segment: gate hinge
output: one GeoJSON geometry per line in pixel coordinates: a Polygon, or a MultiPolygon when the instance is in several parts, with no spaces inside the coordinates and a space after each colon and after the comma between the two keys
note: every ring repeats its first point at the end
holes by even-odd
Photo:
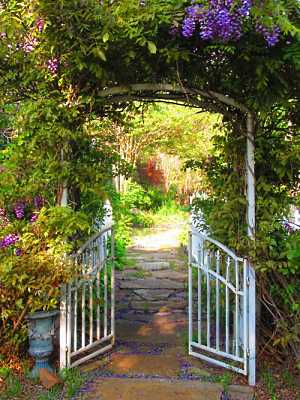
{"type": "Polygon", "coordinates": [[[250,356],[250,349],[248,348],[246,352],[248,359],[250,356]]]}
{"type": "Polygon", "coordinates": [[[247,276],[246,281],[247,286],[249,287],[250,285],[250,280],[249,276],[247,276]]]}
{"type": "Polygon", "coordinates": [[[65,350],[67,354],[69,350],[67,345],[65,349],[65,350]]]}

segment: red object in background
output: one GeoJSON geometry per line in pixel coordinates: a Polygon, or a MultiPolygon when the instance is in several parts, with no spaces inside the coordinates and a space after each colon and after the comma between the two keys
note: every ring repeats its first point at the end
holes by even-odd
{"type": "Polygon", "coordinates": [[[149,159],[146,164],[145,166],[141,166],[141,168],[139,168],[139,174],[142,179],[146,181],[150,184],[154,186],[161,187],[165,187],[165,179],[163,171],[159,168],[155,159],[149,159]]]}

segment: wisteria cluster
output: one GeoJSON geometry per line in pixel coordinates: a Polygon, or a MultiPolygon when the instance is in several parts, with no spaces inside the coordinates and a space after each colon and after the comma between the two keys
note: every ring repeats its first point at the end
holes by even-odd
{"type": "Polygon", "coordinates": [[[271,47],[275,46],[278,42],[279,41],[281,32],[279,27],[277,26],[275,26],[271,29],[261,24],[257,24],[256,27],[256,31],[262,34],[266,41],[269,47],[271,47]]]}
{"type": "Polygon", "coordinates": [[[15,206],[13,210],[15,215],[18,220],[23,219],[25,214],[25,209],[26,205],[25,202],[19,201],[18,201],[15,206]]]}
{"type": "MultiPolygon", "coordinates": [[[[242,34],[244,22],[249,18],[252,5],[252,0],[239,0],[238,2],[233,0],[210,0],[207,2],[197,2],[193,1],[191,6],[187,7],[181,30],[183,37],[190,38],[197,32],[202,40],[219,40],[225,42],[232,40],[239,40],[242,34]]],[[[257,24],[256,28],[258,32],[262,34],[266,40],[269,46],[273,46],[279,41],[280,35],[280,30],[277,26],[272,29],[265,27],[261,24],[257,24]]]]}
{"type": "Polygon", "coordinates": [[[59,61],[58,58],[54,57],[54,58],[49,59],[47,65],[47,67],[50,72],[50,73],[55,74],[58,70],[59,65],[59,61]]]}
{"type": "Polygon", "coordinates": [[[18,234],[9,234],[6,236],[1,240],[0,241],[0,248],[5,248],[15,244],[20,239],[18,234]]]}
{"type": "MultiPolygon", "coordinates": [[[[10,219],[14,217],[18,220],[24,219],[28,216],[30,224],[36,221],[38,217],[40,209],[44,206],[45,202],[44,198],[38,194],[33,200],[29,201],[20,200],[16,202],[10,212],[3,208],[0,208],[0,228],[4,228],[6,226],[11,222],[10,219]]],[[[18,233],[13,234],[9,234],[0,239],[0,249],[9,248],[7,247],[13,246],[21,239],[18,233]]],[[[16,256],[21,256],[22,252],[18,247],[15,251],[16,256]]]]}
{"type": "Polygon", "coordinates": [[[36,22],[36,24],[37,28],[40,33],[43,31],[44,27],[44,20],[40,18],[38,18],[36,22]]]}
{"type": "Polygon", "coordinates": [[[36,47],[38,43],[38,42],[37,38],[33,37],[29,37],[31,38],[27,38],[22,45],[23,50],[27,53],[29,53],[33,51],[36,47]]]}

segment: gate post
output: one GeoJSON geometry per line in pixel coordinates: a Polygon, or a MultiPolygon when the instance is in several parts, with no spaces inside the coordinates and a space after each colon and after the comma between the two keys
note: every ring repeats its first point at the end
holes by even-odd
{"type": "Polygon", "coordinates": [[[248,356],[248,381],[250,386],[255,386],[256,382],[256,286],[255,271],[249,262],[248,265],[248,280],[249,284],[248,291],[248,296],[249,300],[248,305],[248,329],[249,333],[248,342],[249,347],[248,356]]]}
{"type": "Polygon", "coordinates": [[[193,258],[192,251],[192,232],[189,232],[189,236],[188,247],[189,245],[188,254],[188,258],[189,256],[188,263],[188,285],[189,289],[188,296],[188,318],[189,328],[188,332],[189,336],[189,353],[190,355],[192,349],[191,347],[191,343],[193,340],[193,292],[192,265],[193,258]]]}
{"type": "Polygon", "coordinates": [[[67,362],[67,355],[66,351],[67,343],[67,321],[66,317],[67,309],[67,304],[66,285],[62,285],[61,289],[60,306],[60,342],[59,340],[60,346],[59,344],[60,352],[60,369],[66,368],[68,367],[67,362]]]}
{"type": "MultiPolygon", "coordinates": [[[[67,356],[67,285],[65,284],[61,286],[60,295],[60,338],[59,342],[60,362],[60,369],[66,368],[68,367],[67,356]]],[[[62,189],[60,201],[60,206],[65,208],[68,204],[68,188],[66,183],[64,183],[62,189]]],[[[61,152],[61,158],[63,162],[64,157],[63,150],[61,152]]]]}
{"type": "MultiPolygon", "coordinates": [[[[254,126],[254,117],[252,113],[248,111],[247,118],[247,138],[246,161],[247,196],[247,213],[248,235],[250,239],[255,240],[255,217],[256,205],[255,190],[256,192],[255,183],[255,149],[254,126]]],[[[248,320],[249,342],[248,357],[248,375],[249,385],[254,386],[256,382],[256,287],[255,272],[252,266],[248,262],[248,278],[249,282],[248,295],[249,300],[248,303],[248,320]]]]}

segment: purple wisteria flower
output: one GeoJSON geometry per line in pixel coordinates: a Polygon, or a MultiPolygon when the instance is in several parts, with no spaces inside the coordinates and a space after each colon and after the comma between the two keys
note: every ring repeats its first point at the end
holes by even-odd
{"type": "MultiPolygon", "coordinates": [[[[239,40],[242,34],[244,22],[249,18],[252,5],[252,0],[240,0],[238,3],[233,0],[210,0],[207,2],[200,2],[192,1],[192,5],[186,8],[186,12],[181,29],[182,36],[186,38],[191,38],[197,32],[202,40],[217,40],[225,42],[232,40],[239,40]]],[[[280,38],[280,29],[276,26],[270,29],[260,24],[256,26],[257,32],[261,33],[265,39],[269,47],[276,45],[280,38]]]]}
{"type": "Polygon", "coordinates": [[[18,248],[18,249],[15,250],[15,252],[16,256],[20,256],[24,253],[23,252],[22,250],[18,248]]]}
{"type": "Polygon", "coordinates": [[[44,27],[44,20],[40,18],[39,17],[36,23],[36,27],[37,26],[39,32],[41,33],[43,31],[44,27]]]}
{"type": "Polygon", "coordinates": [[[32,223],[36,221],[37,221],[38,215],[39,214],[35,213],[31,215],[33,216],[30,217],[30,223],[32,223]]]}
{"type": "Polygon", "coordinates": [[[279,27],[277,26],[276,26],[271,29],[261,24],[257,24],[256,28],[257,32],[261,33],[265,39],[269,47],[272,47],[276,45],[279,41],[281,32],[279,27]]]}
{"type": "Polygon", "coordinates": [[[15,206],[13,210],[15,215],[18,220],[23,219],[25,214],[25,210],[26,204],[24,202],[20,201],[18,201],[15,206]]]}
{"type": "Polygon", "coordinates": [[[36,196],[35,196],[33,201],[34,207],[38,210],[42,208],[44,204],[44,198],[43,200],[42,196],[38,195],[36,196]]]}
{"type": "Polygon", "coordinates": [[[50,59],[49,58],[47,65],[47,67],[50,72],[50,73],[55,74],[57,73],[59,65],[59,62],[58,58],[54,57],[50,59]]]}
{"type": "Polygon", "coordinates": [[[22,47],[25,52],[28,53],[32,52],[36,47],[38,43],[38,42],[37,38],[31,37],[33,38],[29,38],[23,43],[22,47]]]}
{"type": "Polygon", "coordinates": [[[0,248],[6,248],[10,246],[15,244],[18,240],[19,242],[19,235],[17,234],[9,234],[6,236],[1,240],[0,241],[0,248]]]}

